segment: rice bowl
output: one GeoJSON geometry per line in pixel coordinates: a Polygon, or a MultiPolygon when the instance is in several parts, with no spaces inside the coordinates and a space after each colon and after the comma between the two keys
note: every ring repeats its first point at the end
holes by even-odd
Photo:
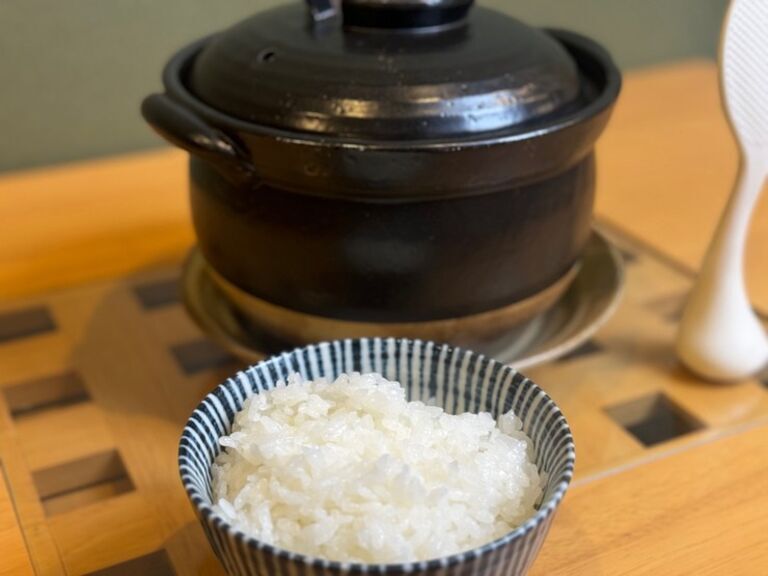
{"type": "Polygon", "coordinates": [[[431,574],[436,572],[450,576],[470,573],[491,576],[525,574],[539,551],[554,515],[572,477],[574,461],[573,440],[565,418],[551,399],[532,382],[510,368],[483,356],[449,346],[420,341],[385,339],[355,339],[308,346],[269,359],[233,376],[207,395],[188,420],[180,441],[179,464],[182,482],[214,551],[229,574],[263,576],[325,575],[330,573],[339,576],[374,573],[399,574],[431,574]],[[533,446],[533,459],[541,474],[543,493],[532,514],[513,530],[492,541],[460,553],[427,560],[397,563],[339,562],[312,555],[297,553],[252,537],[234,525],[216,509],[212,483],[214,462],[223,450],[218,438],[232,433],[235,416],[251,396],[270,390],[296,371],[309,381],[324,377],[331,380],[345,372],[380,372],[386,379],[402,382],[409,400],[427,402],[433,397],[437,406],[452,414],[488,412],[497,420],[511,409],[518,417],[533,446]]]}

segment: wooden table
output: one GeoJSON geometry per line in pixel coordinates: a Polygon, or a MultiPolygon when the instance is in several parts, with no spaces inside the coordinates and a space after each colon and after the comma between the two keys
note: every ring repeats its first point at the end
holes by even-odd
{"type": "MultiPolygon", "coordinates": [[[[220,574],[220,570],[204,540],[178,482],[174,455],[180,426],[199,398],[233,367],[233,360],[207,342],[187,317],[173,294],[180,262],[193,242],[186,202],[185,158],[180,152],[164,150],[2,176],[0,184],[0,574],[220,574]]],[[[735,147],[718,107],[716,73],[712,63],[693,61],[630,73],[612,124],[599,146],[598,224],[627,255],[627,293],[618,313],[589,344],[562,361],[535,369],[530,373],[562,406],[574,429],[578,448],[577,476],[532,573],[536,574],[768,574],[768,388],[759,378],[721,387],[700,382],[677,364],[671,347],[680,308],[736,173],[735,147]]],[[[751,235],[748,260],[749,288],[758,308],[768,311],[768,268],[762,262],[761,249],[768,244],[768,198],[763,198],[751,235]]]]}

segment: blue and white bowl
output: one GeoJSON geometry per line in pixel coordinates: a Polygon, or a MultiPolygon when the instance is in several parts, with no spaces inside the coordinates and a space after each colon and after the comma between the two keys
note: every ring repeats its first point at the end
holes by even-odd
{"type": "Polygon", "coordinates": [[[307,346],[269,359],[233,376],[206,396],[190,417],[183,431],[179,449],[179,464],[181,479],[214,551],[229,574],[268,576],[343,576],[357,574],[423,574],[453,576],[509,576],[526,574],[544,541],[555,512],[572,478],[575,457],[573,438],[564,416],[548,395],[532,382],[511,368],[478,354],[458,348],[421,341],[386,339],[355,339],[307,346]],[[212,510],[211,464],[221,451],[218,438],[229,433],[234,416],[247,397],[270,389],[294,371],[309,379],[330,378],[353,371],[382,373],[389,380],[398,380],[406,389],[411,400],[433,399],[449,413],[489,411],[496,419],[511,408],[522,421],[524,430],[533,442],[536,463],[545,480],[544,495],[536,513],[520,527],[500,538],[464,553],[411,564],[361,564],[333,562],[295,553],[260,542],[233,528],[212,510]]]}

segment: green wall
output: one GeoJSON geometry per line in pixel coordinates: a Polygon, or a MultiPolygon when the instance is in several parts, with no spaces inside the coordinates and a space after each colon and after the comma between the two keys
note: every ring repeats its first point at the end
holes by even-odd
{"type": "MultiPolygon", "coordinates": [[[[143,96],[160,87],[159,76],[162,65],[171,53],[192,39],[225,26],[253,12],[275,4],[282,0],[0,0],[0,171],[101,156],[161,145],[161,141],[143,124],[137,109],[143,96]]],[[[726,0],[477,0],[482,4],[494,6],[534,24],[566,27],[592,35],[606,45],[624,68],[695,56],[713,57],[726,0]]]]}

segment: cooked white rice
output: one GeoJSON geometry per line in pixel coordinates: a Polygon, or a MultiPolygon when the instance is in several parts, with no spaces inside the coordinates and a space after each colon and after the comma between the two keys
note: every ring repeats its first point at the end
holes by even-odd
{"type": "Polygon", "coordinates": [[[335,382],[302,380],[298,373],[272,391],[252,396],[236,416],[231,435],[219,439],[225,449],[216,460],[212,469],[215,510],[235,527],[262,541],[292,551],[343,562],[390,563],[430,559],[464,551],[489,542],[509,532],[534,513],[534,505],[542,492],[538,468],[531,462],[531,442],[521,430],[521,422],[510,412],[501,417],[497,427],[490,413],[451,415],[421,402],[407,402],[403,387],[376,374],[341,375],[335,382]]]}

